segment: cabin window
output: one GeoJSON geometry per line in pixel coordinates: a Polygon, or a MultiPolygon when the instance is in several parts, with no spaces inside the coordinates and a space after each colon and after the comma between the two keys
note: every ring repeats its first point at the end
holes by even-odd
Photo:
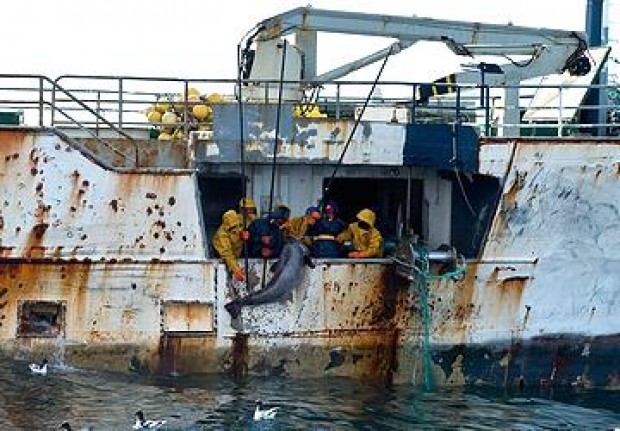
{"type": "Polygon", "coordinates": [[[64,335],[65,329],[65,316],[66,304],[63,302],[39,301],[20,301],[18,305],[18,316],[17,337],[48,337],[53,338],[64,335]]]}
{"type": "MultiPolygon", "coordinates": [[[[331,185],[329,195],[325,198],[334,200],[339,208],[340,218],[346,223],[354,222],[357,212],[364,208],[370,208],[377,214],[376,226],[383,236],[385,253],[388,254],[395,246],[403,235],[412,230],[418,234],[422,231],[422,225],[423,181],[418,179],[394,178],[336,178],[331,185]]],[[[329,178],[325,178],[323,184],[324,188],[329,182],[329,178]]]]}
{"type": "MultiPolygon", "coordinates": [[[[203,215],[203,221],[206,232],[206,237],[211,239],[220,225],[222,214],[229,209],[233,209],[238,210],[239,202],[243,195],[243,180],[241,176],[237,174],[203,174],[198,176],[198,185],[200,193],[200,198],[203,215]]],[[[209,253],[214,254],[211,248],[209,253]]]]}

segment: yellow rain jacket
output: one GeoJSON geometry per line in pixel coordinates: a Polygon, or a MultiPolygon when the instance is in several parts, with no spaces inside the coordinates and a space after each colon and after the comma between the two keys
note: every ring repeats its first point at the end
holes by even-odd
{"type": "Polygon", "coordinates": [[[289,219],[287,223],[283,227],[283,232],[286,238],[290,238],[302,241],[309,245],[309,238],[304,238],[309,227],[310,226],[309,221],[310,217],[306,216],[302,216],[289,219]]]}
{"type": "Polygon", "coordinates": [[[247,228],[253,221],[257,219],[257,208],[255,203],[252,198],[242,198],[239,202],[239,208],[240,210],[238,214],[242,224],[243,222],[243,211],[245,210],[246,214],[245,219],[245,228],[247,228]],[[252,210],[252,213],[247,210],[252,210]]]}
{"type": "Polygon", "coordinates": [[[242,221],[239,215],[233,210],[227,210],[222,217],[222,223],[216,232],[213,239],[213,246],[218,254],[224,261],[228,269],[232,272],[236,271],[241,267],[237,261],[243,248],[243,242],[240,235],[242,228],[242,221]]]}
{"type": "Polygon", "coordinates": [[[338,236],[338,241],[342,242],[347,241],[352,241],[353,250],[360,253],[360,257],[368,258],[375,257],[382,257],[383,253],[383,239],[380,233],[374,226],[376,217],[373,211],[368,209],[362,209],[357,215],[358,222],[351,223],[344,232],[338,236]],[[370,225],[370,229],[366,230],[362,229],[358,226],[359,221],[363,221],[370,225]]]}

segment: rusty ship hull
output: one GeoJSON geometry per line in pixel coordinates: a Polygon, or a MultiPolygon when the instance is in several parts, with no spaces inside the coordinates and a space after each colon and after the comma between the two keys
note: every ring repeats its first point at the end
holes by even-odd
{"type": "MultiPolygon", "coordinates": [[[[299,377],[350,376],[381,381],[422,382],[425,347],[419,290],[395,274],[388,260],[319,260],[316,269],[306,271],[302,285],[288,301],[244,309],[244,331],[235,331],[223,306],[232,297],[231,281],[222,262],[208,256],[198,173],[182,167],[197,154],[196,146],[144,146],[138,151],[142,165],[131,169],[111,169],[99,161],[115,157],[79,147],[48,129],[0,130],[2,215],[0,274],[0,346],[7,355],[30,358],[61,354],[64,361],[79,366],[118,371],[257,374],[299,377]],[[153,168],[163,153],[175,166],[153,168]]],[[[466,276],[459,280],[443,279],[429,283],[430,343],[433,380],[439,384],[546,385],[557,383],[616,387],[617,365],[612,359],[618,350],[616,299],[618,295],[619,215],[616,200],[620,158],[618,140],[584,138],[533,140],[518,138],[488,138],[480,141],[479,174],[502,181],[497,194],[480,200],[480,208],[487,208],[489,225],[478,259],[468,259],[466,276]]],[[[405,136],[403,125],[372,124],[370,137],[405,136]]],[[[308,123],[305,127],[333,136],[337,125],[308,123]]],[[[251,261],[252,287],[260,284],[261,261],[251,261]]],[[[311,160],[304,148],[292,143],[289,149],[311,160]]],[[[435,178],[436,173],[416,172],[417,176],[435,178]]],[[[393,155],[396,160],[404,144],[402,140],[393,155]]],[[[441,232],[445,225],[425,227],[441,232]]],[[[446,186],[428,181],[434,189],[446,186]]]]}

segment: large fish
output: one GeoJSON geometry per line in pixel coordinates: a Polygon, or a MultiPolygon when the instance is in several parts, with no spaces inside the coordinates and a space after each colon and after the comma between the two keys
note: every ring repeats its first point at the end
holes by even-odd
{"type": "Polygon", "coordinates": [[[291,240],[284,245],[279,259],[271,268],[273,275],[265,288],[259,291],[253,292],[241,298],[238,298],[225,305],[225,309],[229,312],[232,318],[236,319],[239,315],[241,311],[241,307],[248,305],[255,305],[275,302],[297,287],[302,278],[304,265],[314,268],[315,266],[310,257],[308,248],[302,243],[296,240],[291,240]]]}

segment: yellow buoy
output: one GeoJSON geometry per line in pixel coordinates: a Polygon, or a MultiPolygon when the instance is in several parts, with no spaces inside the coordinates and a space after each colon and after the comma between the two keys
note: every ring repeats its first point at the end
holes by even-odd
{"type": "MultiPolygon", "coordinates": [[[[175,112],[179,113],[183,113],[185,108],[185,104],[183,95],[181,94],[176,94],[174,97],[173,104],[173,108],[175,112]]],[[[190,108],[188,105],[188,110],[190,110],[190,108]]]]}
{"type": "Polygon", "coordinates": [[[212,109],[208,106],[200,104],[193,106],[192,110],[192,114],[199,120],[204,120],[210,117],[212,113],[212,109]]]}
{"type": "Polygon", "coordinates": [[[163,114],[164,113],[170,109],[170,100],[166,97],[162,97],[157,100],[155,107],[156,110],[163,114]]]}
{"type": "Polygon", "coordinates": [[[161,122],[165,124],[175,124],[178,122],[178,118],[176,114],[171,111],[167,111],[169,112],[164,113],[161,119],[161,122]]]}
{"type": "Polygon", "coordinates": [[[173,139],[173,136],[170,134],[165,132],[161,132],[158,137],[158,140],[169,140],[173,139]]]}
{"type": "MultiPolygon", "coordinates": [[[[173,105],[174,110],[178,113],[183,113],[185,108],[185,101],[183,95],[180,93],[175,95],[173,105]]],[[[190,93],[188,89],[187,103],[188,111],[191,111],[192,106],[200,101],[200,94],[190,93]]]]}
{"type": "Polygon", "coordinates": [[[154,109],[151,109],[147,114],[147,118],[150,123],[160,123],[162,120],[162,113],[154,109]]]}
{"type": "Polygon", "coordinates": [[[196,96],[197,98],[200,96],[200,92],[198,89],[191,87],[189,88],[188,89],[188,98],[191,96],[196,96]]]}
{"type": "Polygon", "coordinates": [[[224,97],[217,93],[210,93],[206,98],[206,102],[209,104],[213,104],[222,103],[224,102],[224,97]]]}

